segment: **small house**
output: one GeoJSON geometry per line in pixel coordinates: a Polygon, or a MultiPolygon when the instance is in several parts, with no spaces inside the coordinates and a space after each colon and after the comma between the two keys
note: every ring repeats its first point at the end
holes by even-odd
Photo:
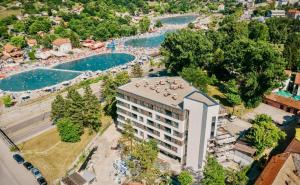
{"type": "Polygon", "coordinates": [[[67,53],[71,51],[72,49],[72,47],[70,39],[66,38],[59,38],[57,39],[52,42],[53,46],[53,50],[63,53],[67,53]]]}

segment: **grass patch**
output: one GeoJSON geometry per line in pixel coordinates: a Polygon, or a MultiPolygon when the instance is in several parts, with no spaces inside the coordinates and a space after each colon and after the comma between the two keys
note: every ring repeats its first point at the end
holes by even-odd
{"type": "MultiPolygon", "coordinates": [[[[233,107],[230,106],[226,100],[226,96],[224,94],[219,88],[220,87],[208,85],[208,92],[207,94],[212,97],[219,101],[226,109],[228,113],[232,113],[233,111],[233,107]]],[[[251,108],[247,108],[243,105],[245,104],[240,104],[242,105],[235,106],[234,110],[234,114],[238,116],[241,116],[252,110],[251,108]]]]}
{"type": "Polygon", "coordinates": [[[9,16],[14,15],[20,15],[21,14],[21,10],[11,10],[4,9],[0,10],[0,19],[2,19],[9,16]]]}
{"type": "Polygon", "coordinates": [[[89,130],[85,130],[84,134],[81,137],[81,141],[76,143],[69,143],[61,142],[59,135],[56,128],[54,128],[30,140],[23,143],[18,146],[23,154],[24,158],[29,161],[35,166],[39,168],[46,179],[50,182],[52,182],[57,179],[64,176],[72,163],[92,139],[95,135],[95,133],[89,134],[89,130]]]}

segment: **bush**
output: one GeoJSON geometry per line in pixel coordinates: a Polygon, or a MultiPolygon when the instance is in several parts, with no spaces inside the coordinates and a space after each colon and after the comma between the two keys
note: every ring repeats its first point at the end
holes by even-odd
{"type": "Polygon", "coordinates": [[[81,125],[72,123],[70,119],[68,118],[61,118],[63,119],[59,119],[57,123],[57,128],[62,141],[67,142],[72,142],[72,143],[80,141],[80,137],[83,133],[83,127],[82,129],[81,125]]]}
{"type": "Polygon", "coordinates": [[[10,95],[5,95],[5,97],[4,95],[2,99],[5,106],[6,107],[11,107],[14,103],[10,95]]]}

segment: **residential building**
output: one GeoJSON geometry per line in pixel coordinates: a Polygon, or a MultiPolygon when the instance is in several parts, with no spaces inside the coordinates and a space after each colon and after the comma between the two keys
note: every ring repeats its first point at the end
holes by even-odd
{"type": "MultiPolygon", "coordinates": [[[[258,178],[255,183],[255,185],[277,185],[281,184],[296,185],[300,184],[300,138],[296,136],[289,145],[283,153],[273,156],[266,166],[263,171],[258,178]]],[[[296,134],[299,135],[300,133],[298,129],[297,128],[296,134]]]]}
{"type": "Polygon", "coordinates": [[[66,38],[59,38],[55,40],[54,40],[52,44],[53,44],[53,50],[63,53],[67,53],[72,50],[72,47],[70,39],[66,38]]]}
{"type": "Polygon", "coordinates": [[[288,10],[287,15],[289,18],[298,19],[300,19],[300,11],[295,9],[290,9],[292,10],[288,10]]]}
{"type": "Polygon", "coordinates": [[[27,40],[27,44],[29,47],[33,47],[37,45],[37,40],[35,39],[29,39],[27,40]]]}
{"type": "Polygon", "coordinates": [[[168,156],[179,160],[183,167],[197,171],[201,170],[205,163],[206,157],[207,145],[208,141],[216,136],[219,108],[219,103],[205,94],[199,91],[180,77],[155,77],[149,78],[134,79],[133,81],[118,88],[117,105],[117,127],[122,130],[128,119],[131,121],[136,132],[135,136],[139,139],[153,139],[157,140],[160,151],[168,156]]]}
{"type": "Polygon", "coordinates": [[[273,17],[285,17],[286,15],[285,14],[285,10],[271,10],[270,16],[273,17]]]}

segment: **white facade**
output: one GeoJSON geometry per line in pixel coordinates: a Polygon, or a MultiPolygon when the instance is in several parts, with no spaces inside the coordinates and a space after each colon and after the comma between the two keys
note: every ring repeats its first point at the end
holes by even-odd
{"type": "Polygon", "coordinates": [[[205,104],[194,99],[186,98],[184,100],[184,109],[187,109],[189,113],[188,118],[188,133],[187,148],[186,163],[186,167],[191,168],[195,170],[199,170],[204,166],[206,158],[207,144],[209,139],[216,137],[217,121],[218,117],[217,117],[219,110],[219,105],[217,104],[209,106],[205,104]]]}
{"type": "Polygon", "coordinates": [[[130,120],[136,132],[136,137],[140,139],[156,139],[158,142],[158,146],[162,153],[179,160],[184,168],[189,168],[195,171],[201,170],[205,163],[208,140],[216,135],[217,124],[218,122],[219,104],[211,98],[198,91],[189,84],[180,78],[174,77],[176,84],[180,84],[181,89],[171,88],[174,84],[170,81],[174,79],[164,80],[167,78],[148,78],[149,82],[144,79],[137,82],[132,82],[123,86],[118,89],[117,105],[118,123],[117,127],[122,130],[127,121],[130,120]],[[168,95],[157,89],[163,89],[174,96],[168,95]],[[156,91],[152,88],[151,84],[155,84],[156,91]],[[160,86],[157,80],[162,84],[160,86]],[[170,83],[170,89],[167,88],[170,83]]]}
{"type": "Polygon", "coordinates": [[[72,50],[72,46],[71,43],[65,43],[58,46],[54,45],[53,48],[55,51],[58,51],[62,53],[67,53],[71,51],[72,50]]]}

